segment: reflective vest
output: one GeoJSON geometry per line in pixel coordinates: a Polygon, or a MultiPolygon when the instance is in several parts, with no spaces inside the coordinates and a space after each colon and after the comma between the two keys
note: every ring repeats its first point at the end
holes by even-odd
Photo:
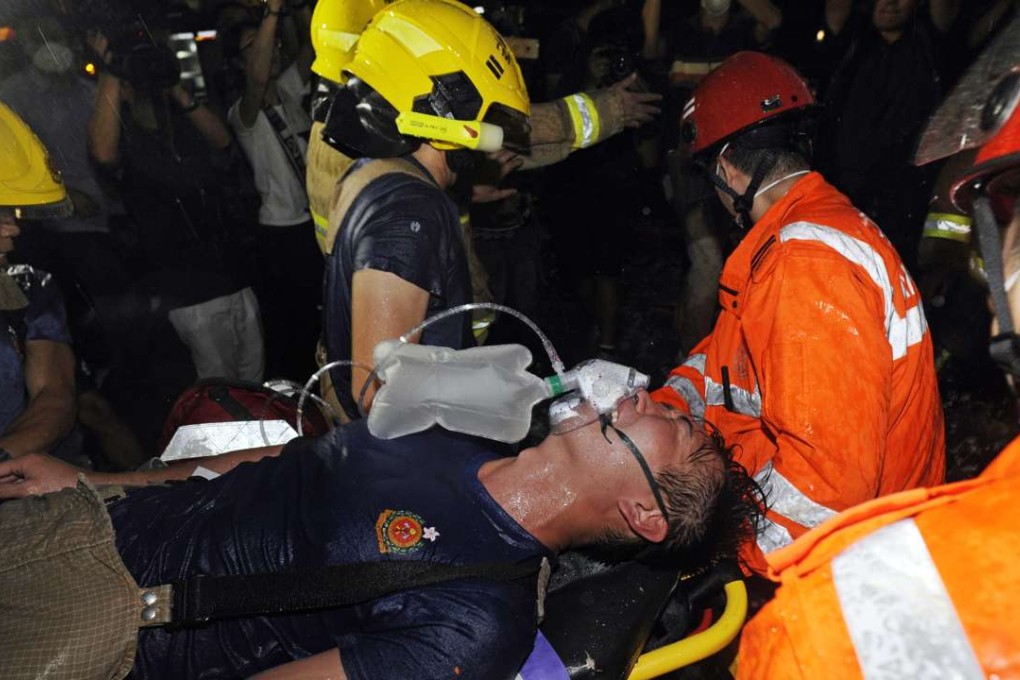
{"type": "Polygon", "coordinates": [[[845,509],[878,496],[910,488],[941,483],[944,478],[944,426],[929,332],[917,288],[888,240],[873,223],[816,172],[801,178],[751,229],[725,264],[719,284],[720,315],[711,334],[696,346],[655,397],[715,425],[768,495],[769,511],[754,546],[748,546],[745,558],[755,570],[765,569],[761,555],[789,544],[794,538],[845,509]]]}
{"type": "Polygon", "coordinates": [[[774,598],[743,630],[738,660],[738,678],[843,678],[873,680],[888,678],[1015,678],[1020,676],[1020,626],[1016,622],[1020,590],[1020,573],[1016,559],[1020,549],[1020,439],[1013,441],[978,479],[927,489],[907,491],[854,507],[768,557],[769,576],[782,583],[774,598]]]}

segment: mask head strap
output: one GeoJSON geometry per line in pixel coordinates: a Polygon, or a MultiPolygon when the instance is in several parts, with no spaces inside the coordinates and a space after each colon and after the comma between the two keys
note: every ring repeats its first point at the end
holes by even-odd
{"type": "Polygon", "coordinates": [[[600,420],[601,432],[606,441],[611,443],[606,432],[607,428],[611,428],[638,462],[651,489],[657,505],[664,520],[668,520],[669,515],[662,497],[660,488],[645,458],[631,439],[613,425],[609,414],[602,414],[600,420]]]}
{"type": "MultiPolygon", "coordinates": [[[[737,214],[737,220],[740,227],[746,230],[753,226],[753,221],[750,214],[759,187],[778,160],[778,155],[769,148],[754,170],[749,185],[743,194],[739,194],[727,184],[718,171],[709,173],[709,178],[715,186],[732,199],[734,210],[737,214]]],[[[722,158],[731,143],[727,142],[719,152],[718,158],[722,158]]]]}
{"type": "Polygon", "coordinates": [[[751,217],[751,212],[763,181],[779,159],[773,147],[780,144],[789,135],[785,126],[775,125],[748,133],[740,138],[738,144],[751,149],[764,149],[765,153],[751,174],[751,183],[743,194],[737,194],[735,190],[727,184],[718,171],[718,159],[724,156],[731,143],[727,142],[719,151],[716,161],[716,171],[708,173],[710,180],[721,192],[733,200],[733,210],[736,214],[736,223],[746,230],[754,226],[754,221],[751,217]]]}

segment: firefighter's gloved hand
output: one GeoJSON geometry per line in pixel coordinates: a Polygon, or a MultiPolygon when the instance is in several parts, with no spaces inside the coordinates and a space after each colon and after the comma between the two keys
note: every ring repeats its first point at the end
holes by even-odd
{"type": "Polygon", "coordinates": [[[934,307],[942,307],[956,280],[967,273],[969,268],[970,246],[964,243],[942,238],[923,238],[918,249],[916,280],[923,299],[926,303],[934,307]]]}

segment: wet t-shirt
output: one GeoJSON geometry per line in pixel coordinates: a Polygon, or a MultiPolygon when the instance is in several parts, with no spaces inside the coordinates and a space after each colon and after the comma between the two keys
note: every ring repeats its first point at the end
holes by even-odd
{"type": "MultiPolygon", "coordinates": [[[[486,442],[438,430],[389,441],[373,439],[362,420],[315,440],[295,440],[279,457],[246,464],[214,480],[136,490],[110,507],[120,553],[140,585],[153,585],[196,574],[239,574],[378,560],[421,560],[447,563],[518,562],[549,552],[502,510],[476,478],[480,465],[497,457],[486,442]]],[[[252,618],[219,622],[199,629],[169,632],[159,629],[141,631],[133,677],[200,678],[241,677],[338,646],[344,669],[350,678],[512,678],[530,650],[534,636],[535,600],[534,586],[483,580],[465,580],[400,592],[363,605],[310,614],[252,618]]]]}
{"type": "MultiPolygon", "coordinates": [[[[402,172],[380,176],[365,187],[344,216],[331,254],[327,256],[323,295],[323,332],[329,361],[351,359],[351,324],[352,284],[354,273],[365,268],[391,273],[429,293],[426,317],[472,301],[471,283],[456,204],[436,185],[402,172]]],[[[470,315],[462,313],[437,322],[423,330],[420,343],[460,349],[472,343],[469,327],[470,315]]],[[[339,367],[330,371],[331,380],[340,402],[350,418],[358,418],[358,410],[351,396],[349,367],[339,367]]],[[[359,161],[354,169],[366,161],[359,161]]]]}
{"type": "Polygon", "coordinates": [[[67,323],[62,297],[57,284],[48,273],[36,270],[27,265],[10,265],[5,268],[6,272],[21,289],[28,301],[28,307],[15,311],[0,311],[0,435],[24,410],[28,404],[25,377],[26,342],[44,340],[70,344],[71,338],[67,323]]]}

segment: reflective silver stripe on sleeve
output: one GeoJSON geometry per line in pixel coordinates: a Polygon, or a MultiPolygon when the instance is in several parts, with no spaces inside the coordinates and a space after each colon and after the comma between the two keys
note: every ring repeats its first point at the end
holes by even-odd
{"type": "MultiPolygon", "coordinates": [[[[730,389],[734,410],[738,413],[757,418],[761,418],[761,396],[757,386],[753,392],[731,385],[730,389]]],[[[725,393],[724,386],[706,377],[705,382],[705,403],[710,406],[725,405],[725,393]]]]}
{"type": "Polygon", "coordinates": [[[689,410],[690,416],[696,419],[703,420],[705,416],[705,403],[701,395],[694,384],[688,378],[681,376],[673,376],[666,381],[665,386],[670,388],[677,392],[684,400],[687,404],[689,410]]]}
{"type": "Polygon", "coordinates": [[[767,504],[770,510],[800,525],[812,528],[839,513],[812,500],[779,472],[770,460],[755,476],[755,480],[765,493],[767,504]]]}
{"type": "Polygon", "coordinates": [[[925,542],[913,519],[906,519],[884,527],[854,543],[832,561],[833,582],[864,680],[900,680],[904,678],[951,678],[961,680],[978,680],[985,676],[925,542]]]}
{"type": "MultiPolygon", "coordinates": [[[[704,398],[692,381],[682,376],[673,376],[666,380],[665,386],[672,388],[684,399],[688,406],[691,417],[702,420],[704,419],[706,406],[704,398]]],[[[707,354],[699,353],[687,357],[681,366],[692,368],[697,371],[700,375],[704,376],[707,359],[707,354]]]]}
{"type": "Polygon", "coordinates": [[[703,353],[689,355],[682,364],[684,366],[693,368],[698,371],[701,375],[705,374],[707,358],[707,355],[703,353]]]}
{"type": "MultiPolygon", "coordinates": [[[[784,243],[791,240],[814,241],[830,247],[851,262],[863,268],[883,293],[886,333],[894,361],[906,355],[908,348],[920,342],[927,328],[926,318],[920,304],[908,309],[906,315],[901,318],[895,309],[893,284],[881,256],[868,244],[833,228],[804,222],[798,222],[783,227],[780,232],[780,240],[784,243]]],[[[915,285],[904,268],[900,276],[900,282],[905,298],[914,290],[915,285]]]]}
{"type": "Polygon", "coordinates": [[[759,528],[756,539],[757,544],[760,549],[765,555],[773,551],[791,544],[793,540],[791,535],[787,529],[771,520],[766,517],[762,519],[759,528]]]}

